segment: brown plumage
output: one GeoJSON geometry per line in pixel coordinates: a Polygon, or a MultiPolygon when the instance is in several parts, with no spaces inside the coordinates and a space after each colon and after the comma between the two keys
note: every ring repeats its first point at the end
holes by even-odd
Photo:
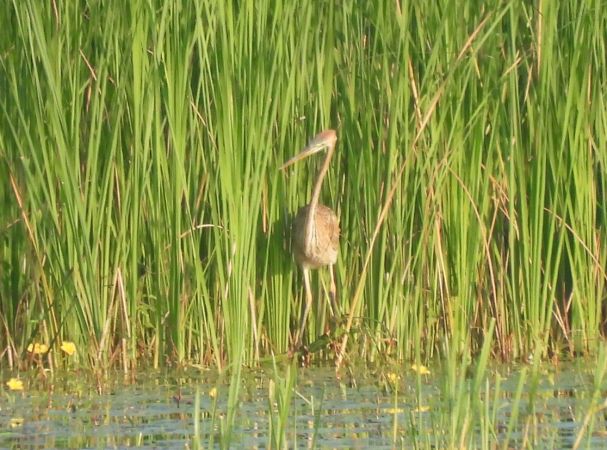
{"type": "Polygon", "coordinates": [[[310,209],[310,204],[300,208],[294,220],[293,227],[293,242],[294,256],[297,263],[303,267],[304,265],[311,269],[316,269],[326,265],[332,265],[336,263],[339,244],[339,220],[334,212],[326,206],[320,204],[316,206],[314,226],[315,235],[306,249],[305,228],[306,222],[308,218],[310,209]]]}
{"type": "Polygon", "coordinates": [[[329,165],[336,145],[336,134],[334,130],[326,130],[316,135],[300,153],[285,163],[280,169],[283,169],[298,161],[327,148],[327,153],[316,182],[310,203],[299,210],[293,224],[293,247],[295,260],[302,268],[306,293],[306,302],[299,329],[295,339],[295,345],[299,345],[312,302],[312,297],[309,278],[309,270],[328,265],[331,277],[330,298],[334,316],[338,311],[335,296],[335,285],[333,267],[337,259],[339,244],[339,220],[336,214],[329,208],[318,203],[323,179],[328,171],[329,165]]]}

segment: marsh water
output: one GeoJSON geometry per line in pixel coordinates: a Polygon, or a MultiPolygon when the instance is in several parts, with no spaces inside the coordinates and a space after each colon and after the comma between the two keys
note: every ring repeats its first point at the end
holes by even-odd
{"type": "Polygon", "coordinates": [[[0,400],[0,448],[114,448],[129,447],[152,448],[264,448],[281,446],[292,448],[447,448],[459,443],[460,436],[466,436],[465,447],[492,448],[605,448],[607,424],[601,405],[607,388],[593,371],[593,364],[581,361],[549,366],[532,372],[529,366],[489,368],[480,381],[466,374],[448,373],[435,366],[424,376],[403,365],[399,371],[364,367],[353,369],[338,379],[332,367],[294,368],[287,374],[286,368],[244,369],[238,379],[211,371],[190,369],[173,372],[146,371],[133,377],[120,374],[101,380],[84,373],[55,374],[52,380],[35,374],[22,391],[7,391],[3,383],[0,400]]]}

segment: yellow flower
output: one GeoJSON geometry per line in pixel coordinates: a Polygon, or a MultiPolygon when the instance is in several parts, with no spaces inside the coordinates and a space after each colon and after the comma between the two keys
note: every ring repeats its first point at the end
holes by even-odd
{"type": "Polygon", "coordinates": [[[422,365],[413,364],[411,367],[413,371],[414,371],[420,374],[421,375],[428,375],[431,373],[429,369],[426,367],[422,365]]]}
{"type": "Polygon", "coordinates": [[[384,411],[388,414],[399,414],[404,412],[405,411],[401,408],[396,407],[394,408],[388,408],[384,411]]]}
{"type": "Polygon", "coordinates": [[[424,413],[429,411],[430,409],[430,407],[429,406],[421,405],[419,406],[412,411],[415,413],[424,413]]]}
{"type": "Polygon", "coordinates": [[[76,347],[74,343],[69,341],[64,341],[61,345],[60,349],[68,355],[71,356],[76,352],[76,347]]]}
{"type": "Polygon", "coordinates": [[[30,345],[27,347],[27,351],[31,353],[38,354],[42,354],[47,353],[49,349],[48,345],[40,343],[36,343],[32,344],[28,344],[30,345]]]}
{"type": "Polygon", "coordinates": [[[11,418],[9,422],[9,426],[12,428],[17,428],[23,426],[24,422],[24,419],[21,417],[17,417],[15,418],[11,418]]]}
{"type": "Polygon", "coordinates": [[[24,389],[22,380],[16,378],[12,378],[6,382],[7,387],[8,385],[9,390],[18,391],[16,390],[20,391],[24,389]]]}
{"type": "Polygon", "coordinates": [[[393,384],[397,383],[400,379],[400,376],[397,374],[393,372],[391,372],[387,374],[387,378],[389,382],[393,384]]]}
{"type": "Polygon", "coordinates": [[[210,397],[214,399],[217,397],[217,389],[218,388],[214,387],[210,389],[208,394],[209,396],[210,397]]]}

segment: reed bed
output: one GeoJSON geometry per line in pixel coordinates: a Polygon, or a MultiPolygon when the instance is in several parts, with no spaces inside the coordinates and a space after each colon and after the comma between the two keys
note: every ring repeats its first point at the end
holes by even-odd
{"type": "MultiPolygon", "coordinates": [[[[13,0],[0,6],[0,276],[0,364],[6,367],[80,365],[96,368],[199,364],[223,368],[255,363],[288,350],[304,296],[301,276],[289,254],[291,214],[308,201],[320,160],[304,163],[284,174],[277,168],[322,128],[337,129],[337,149],[321,199],[339,213],[342,232],[337,272],[338,300],[346,317],[334,344],[317,357],[338,355],[339,360],[392,358],[424,361],[437,356],[466,359],[486,349],[493,358],[508,360],[595,353],[603,336],[606,255],[607,135],[607,11],[599,1],[373,2],[342,1],[286,2],[264,0],[172,2],[166,0],[35,2],[13,0]],[[78,350],[72,358],[59,350],[68,341],[78,350]],[[48,346],[48,352],[31,350],[36,342],[48,346]]],[[[326,270],[313,275],[315,305],[308,329],[310,342],[326,328],[326,270]]]]}

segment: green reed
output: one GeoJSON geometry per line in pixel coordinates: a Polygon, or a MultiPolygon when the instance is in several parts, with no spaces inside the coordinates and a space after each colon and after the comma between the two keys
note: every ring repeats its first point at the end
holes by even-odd
{"type": "MultiPolygon", "coordinates": [[[[277,169],[318,131],[330,127],[338,129],[337,151],[321,199],[340,214],[342,233],[337,271],[339,304],[346,315],[340,340],[344,357],[425,359],[438,355],[468,358],[483,349],[491,321],[495,323],[489,352],[505,360],[534,354],[594,352],[601,337],[606,255],[604,238],[606,180],[605,13],[599,2],[526,3],[521,1],[424,4],[393,2],[214,2],[140,2],[5,2],[0,12],[4,26],[0,33],[0,166],[2,208],[0,212],[0,360],[13,366],[28,362],[27,345],[38,341],[51,345],[51,363],[62,364],[58,345],[68,340],[76,343],[78,364],[96,367],[154,365],[188,362],[222,367],[235,366],[288,350],[304,296],[300,274],[289,256],[289,219],[309,199],[320,157],[280,174],[277,169]]],[[[313,274],[315,304],[307,333],[311,342],[327,328],[326,270],[313,274]]]]}

